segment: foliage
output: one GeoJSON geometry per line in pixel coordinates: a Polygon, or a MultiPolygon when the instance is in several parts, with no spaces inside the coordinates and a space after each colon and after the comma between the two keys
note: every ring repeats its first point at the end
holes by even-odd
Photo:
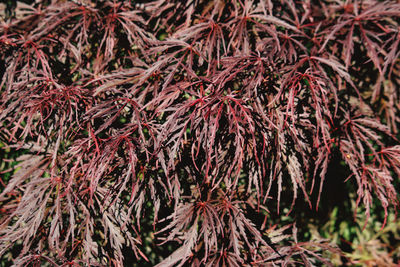
{"type": "MultiPolygon", "coordinates": [[[[324,238],[329,239],[343,248],[343,252],[346,256],[353,266],[396,266],[400,257],[400,222],[395,217],[395,213],[389,213],[388,219],[388,223],[382,227],[379,209],[375,204],[372,209],[373,213],[364,227],[365,214],[359,213],[356,221],[350,221],[346,219],[345,214],[341,214],[341,208],[335,207],[328,222],[318,229],[315,225],[308,224],[313,239],[324,238]]],[[[342,260],[335,255],[327,255],[335,265],[343,265],[342,260]]],[[[355,200],[348,201],[354,210],[355,207],[355,200]]]]}
{"type": "Polygon", "coordinates": [[[153,249],[173,253],[161,261],[158,266],[188,265],[222,265],[226,266],[330,263],[325,256],[326,250],[339,256],[341,252],[326,239],[298,240],[298,224],[282,225],[280,213],[296,214],[305,203],[313,210],[325,205],[330,189],[323,186],[333,180],[339,191],[345,180],[353,184],[356,197],[354,209],[363,208],[365,228],[375,200],[385,210],[381,229],[386,229],[389,210],[399,206],[396,185],[400,171],[400,146],[396,137],[399,125],[399,35],[400,4],[393,1],[318,1],[197,0],[193,1],[157,0],[144,3],[128,1],[82,1],[37,1],[33,6],[18,2],[14,14],[2,23],[0,34],[2,73],[0,108],[0,137],[8,149],[27,151],[13,161],[13,171],[1,193],[2,213],[0,220],[0,253],[18,265],[36,264],[65,265],[123,265],[130,258],[148,260],[143,247],[144,232],[158,237],[153,249]],[[336,176],[338,162],[342,162],[345,176],[336,176]]]}

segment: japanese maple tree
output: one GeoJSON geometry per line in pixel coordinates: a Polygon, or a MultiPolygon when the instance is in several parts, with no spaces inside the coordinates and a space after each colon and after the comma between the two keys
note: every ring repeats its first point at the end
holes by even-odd
{"type": "Polygon", "coordinates": [[[11,15],[3,19],[0,28],[1,83],[0,88],[0,139],[7,149],[25,152],[15,159],[10,178],[1,181],[0,254],[18,266],[48,263],[52,265],[123,266],[129,257],[149,261],[143,246],[143,234],[150,232],[158,247],[169,247],[170,254],[158,266],[190,265],[199,266],[295,265],[300,263],[310,266],[317,262],[330,264],[323,251],[341,254],[328,240],[298,240],[296,224],[283,225],[279,217],[291,213],[302,203],[317,211],[328,189],[323,187],[333,159],[341,161],[349,176],[336,177],[338,184],[353,183],[357,194],[357,206],[363,207],[368,219],[373,201],[379,201],[387,217],[388,210],[399,206],[397,184],[400,173],[400,146],[398,140],[400,101],[400,5],[396,1],[282,0],[192,0],[123,1],[99,0],[52,1],[40,0],[30,5],[19,2],[11,15]]]}

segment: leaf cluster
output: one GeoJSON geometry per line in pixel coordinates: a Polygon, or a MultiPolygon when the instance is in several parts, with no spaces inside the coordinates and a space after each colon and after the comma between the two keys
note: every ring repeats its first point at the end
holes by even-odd
{"type": "Polygon", "coordinates": [[[2,65],[0,91],[0,140],[10,148],[30,151],[16,159],[15,171],[0,194],[2,213],[0,217],[0,255],[7,255],[18,265],[48,262],[53,265],[79,264],[123,266],[128,250],[136,257],[148,260],[142,248],[141,229],[151,223],[160,247],[172,242],[177,248],[158,265],[165,266],[190,264],[211,266],[282,265],[328,263],[321,251],[341,253],[326,240],[298,241],[296,225],[279,227],[269,223],[285,209],[290,213],[300,201],[317,210],[327,189],[324,185],[333,158],[343,161],[350,177],[336,177],[339,183],[349,180],[355,185],[357,197],[355,208],[363,206],[368,221],[373,200],[378,199],[386,215],[391,207],[398,208],[398,194],[395,185],[400,173],[400,146],[397,139],[399,128],[400,34],[399,29],[400,5],[394,1],[321,1],[195,0],[191,1],[157,0],[141,3],[134,1],[38,1],[31,5],[19,2],[13,15],[3,20],[0,29],[0,61],[2,65]]]}

